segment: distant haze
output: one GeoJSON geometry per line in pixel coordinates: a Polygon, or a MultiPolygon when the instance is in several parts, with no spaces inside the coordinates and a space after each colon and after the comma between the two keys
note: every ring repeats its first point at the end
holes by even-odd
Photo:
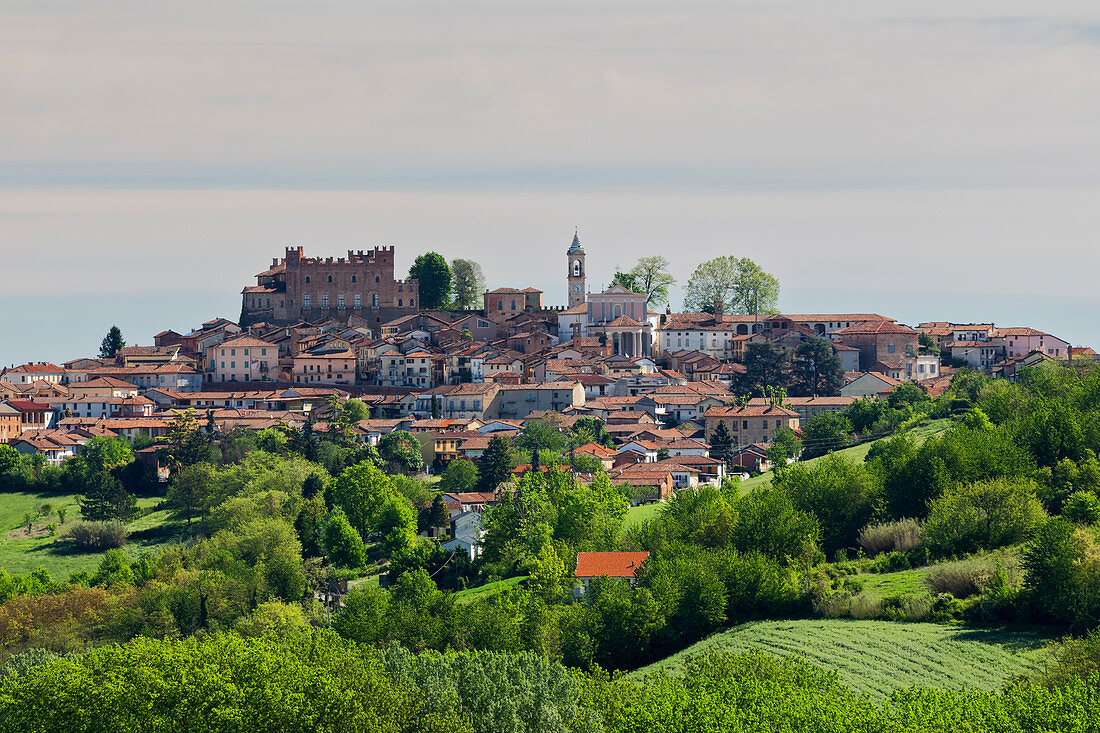
{"type": "MultiPolygon", "coordinates": [[[[726,253],[751,257],[782,281],[781,308],[790,312],[870,311],[913,324],[920,320],[984,321],[1031,326],[1100,350],[1096,277],[1100,263],[1100,7],[1094,2],[797,2],[629,3],[97,2],[11,0],[0,12],[0,364],[92,355],[112,322],[121,326],[128,342],[146,344],[164,327],[183,332],[215,316],[238,317],[241,288],[293,243],[320,257],[387,243],[396,246],[399,274],[426,249],[481,262],[491,286],[539,287],[550,305],[565,303],[565,250],[577,225],[588,254],[589,286],[599,290],[642,255],[665,254],[681,286],[698,262],[726,253]]],[[[674,310],[683,304],[679,286],[670,294],[674,310]]]]}

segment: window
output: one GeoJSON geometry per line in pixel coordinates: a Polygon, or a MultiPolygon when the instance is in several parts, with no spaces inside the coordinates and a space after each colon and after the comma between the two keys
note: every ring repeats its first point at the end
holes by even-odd
{"type": "Polygon", "coordinates": [[[244,355],[247,356],[249,355],[249,349],[245,348],[244,351],[244,355]]]}
{"type": "Polygon", "coordinates": [[[896,348],[894,344],[888,344],[888,353],[895,353],[896,348]]]}
{"type": "Polygon", "coordinates": [[[355,293],[353,303],[355,308],[361,308],[361,293],[355,293]]]}
{"type": "Polygon", "coordinates": [[[311,294],[307,293],[303,295],[303,309],[311,309],[311,294]]]}
{"type": "Polygon", "coordinates": [[[230,352],[231,356],[235,355],[235,348],[231,348],[230,352]]]}
{"type": "Polygon", "coordinates": [[[321,295],[321,307],[326,310],[329,306],[328,294],[326,293],[321,295]]]}
{"type": "Polygon", "coordinates": [[[352,275],[351,282],[355,283],[356,281],[357,283],[357,277],[356,275],[352,275]]]}
{"type": "Polygon", "coordinates": [[[312,281],[311,280],[310,276],[306,276],[305,279],[305,283],[308,284],[312,281]]]}
{"type": "Polygon", "coordinates": [[[743,419],[742,424],[742,429],[744,430],[748,430],[748,421],[743,419]]]}
{"type": "Polygon", "coordinates": [[[225,354],[225,348],[221,349],[221,355],[224,356],[225,354]]]}
{"type": "Polygon", "coordinates": [[[262,356],[266,356],[266,348],[262,348],[261,350],[261,354],[262,356]]]}
{"type": "Polygon", "coordinates": [[[378,294],[376,293],[372,293],[372,307],[378,308],[378,294]]]}
{"type": "Polygon", "coordinates": [[[337,304],[339,309],[345,309],[345,295],[341,292],[337,297],[337,304]]]}
{"type": "Polygon", "coordinates": [[[398,302],[398,307],[402,307],[403,305],[403,301],[399,297],[398,302]]]}
{"type": "Polygon", "coordinates": [[[502,310],[503,308],[503,301],[499,300],[497,302],[497,310],[502,310]]]}
{"type": "Polygon", "coordinates": [[[333,281],[332,274],[328,275],[327,280],[328,283],[332,283],[333,281]]]}
{"type": "Polygon", "coordinates": [[[376,274],[375,281],[377,283],[381,282],[380,281],[379,275],[378,277],[376,274]]]}
{"type": "Polygon", "coordinates": [[[235,369],[236,367],[235,361],[231,361],[230,369],[235,369]]]}
{"type": "Polygon", "coordinates": [[[514,298],[511,302],[511,308],[512,310],[516,310],[516,301],[514,298]]]}

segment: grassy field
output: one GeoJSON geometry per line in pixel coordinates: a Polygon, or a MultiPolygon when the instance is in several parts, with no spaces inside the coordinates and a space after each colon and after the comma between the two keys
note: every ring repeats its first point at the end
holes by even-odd
{"type": "Polygon", "coordinates": [[[453,595],[456,603],[464,604],[484,600],[499,593],[504,590],[515,586],[526,580],[530,576],[519,576],[515,577],[493,582],[480,586],[457,592],[453,595]]]}
{"type": "Polygon", "coordinates": [[[821,667],[836,671],[841,680],[857,692],[881,701],[896,690],[915,686],[955,690],[968,689],[994,690],[1013,677],[1036,669],[1046,652],[1043,647],[1049,639],[1033,633],[979,629],[924,623],[898,623],[881,621],[822,620],[797,620],[748,623],[714,635],[679,653],[633,673],[637,675],[663,668],[679,669],[687,656],[709,649],[740,651],[755,649],[781,656],[799,656],[821,667]]]}
{"type": "MultiPolygon", "coordinates": [[[[102,558],[102,553],[79,552],[70,542],[60,539],[66,528],[81,520],[74,494],[0,493],[0,567],[12,574],[23,574],[44,567],[55,580],[64,580],[74,571],[96,569],[102,558]],[[27,537],[10,537],[10,533],[21,526],[24,515],[42,504],[49,504],[53,510],[50,516],[41,518],[35,522],[35,528],[52,522],[57,525],[57,534],[27,537]],[[55,510],[63,507],[67,509],[66,522],[61,525],[55,510]]],[[[132,556],[158,549],[186,537],[186,526],[172,519],[165,509],[140,517],[129,525],[131,536],[124,549],[132,556]]],[[[161,502],[158,498],[143,497],[138,499],[138,508],[148,508],[161,502]]]]}
{"type": "Polygon", "coordinates": [[[663,504],[659,503],[651,503],[628,508],[622,527],[624,530],[634,525],[643,522],[656,516],[663,504]]]}
{"type": "MultiPolygon", "coordinates": [[[[952,420],[948,418],[930,420],[910,430],[907,434],[915,439],[918,443],[922,442],[932,435],[942,432],[951,425],[952,420]]],[[[834,452],[832,455],[842,455],[856,462],[862,462],[865,458],[876,441],[871,441],[834,452]]],[[[756,487],[770,484],[773,474],[771,470],[742,482],[741,487],[742,491],[746,493],[756,487]]],[[[803,462],[807,465],[811,465],[824,459],[826,457],[819,457],[803,462]]]]}

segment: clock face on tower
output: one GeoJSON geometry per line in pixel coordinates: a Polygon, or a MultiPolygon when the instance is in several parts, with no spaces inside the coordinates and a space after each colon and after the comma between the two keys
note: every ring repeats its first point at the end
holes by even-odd
{"type": "Polygon", "coordinates": [[[579,293],[581,292],[581,288],[582,286],[578,283],[573,286],[573,288],[574,292],[579,293]]]}

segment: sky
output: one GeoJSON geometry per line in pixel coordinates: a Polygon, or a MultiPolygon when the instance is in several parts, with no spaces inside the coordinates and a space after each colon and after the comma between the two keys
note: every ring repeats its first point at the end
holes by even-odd
{"type": "Polygon", "coordinates": [[[566,249],[577,227],[588,254],[589,285],[598,290],[643,255],[664,254],[673,264],[672,308],[682,305],[682,285],[699,262],[725,254],[750,257],[781,280],[780,309],[789,312],[878,312],[910,324],[931,320],[1027,325],[1100,349],[1097,234],[1100,226],[1100,4],[1068,1],[771,2],[367,2],[359,1],[157,2],[6,0],[0,6],[0,310],[0,365],[93,355],[110,325],[118,323],[130,344],[147,344],[160,329],[188,330],[216,316],[238,317],[241,289],[291,244],[323,257],[381,245],[395,245],[399,275],[424,250],[480,261],[491,287],[539,287],[549,305],[565,303],[566,249]]]}

